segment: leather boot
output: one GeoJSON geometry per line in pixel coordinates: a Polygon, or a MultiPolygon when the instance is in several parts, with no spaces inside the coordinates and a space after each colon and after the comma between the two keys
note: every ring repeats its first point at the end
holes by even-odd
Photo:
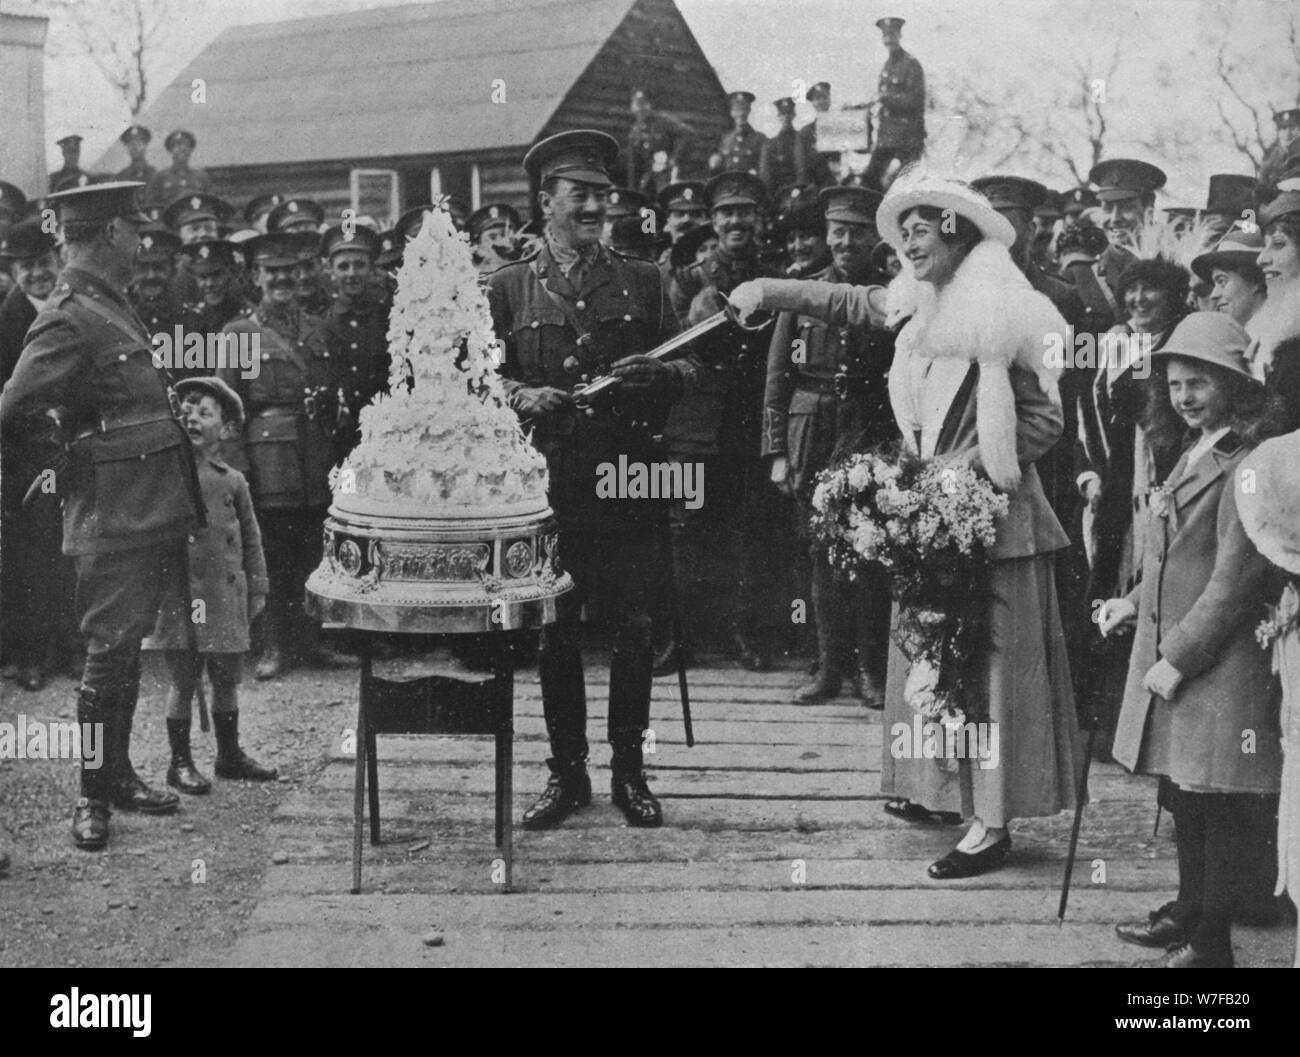
{"type": "Polygon", "coordinates": [[[853,688],[854,696],[859,699],[866,708],[874,710],[883,709],[885,694],[883,684],[867,669],[859,665],[855,671],[853,679],[853,688]]]}
{"type": "Polygon", "coordinates": [[[109,801],[114,807],[126,811],[139,811],[146,814],[170,814],[179,807],[179,798],[175,793],[150,787],[135,771],[130,759],[130,743],[135,709],[132,705],[128,708],[118,710],[107,725],[108,735],[107,746],[111,752],[111,759],[105,763],[110,769],[109,801]]]}
{"type": "Polygon", "coordinates": [[[522,825],[529,829],[544,829],[556,826],[576,810],[589,805],[591,801],[591,785],[585,757],[571,761],[562,761],[552,758],[546,761],[551,774],[544,791],[522,817],[522,825]]]}
{"type": "Polygon", "coordinates": [[[544,715],[552,756],[561,761],[585,761],[588,757],[588,745],[586,737],[587,707],[583,663],[574,627],[552,624],[543,628],[539,653],[539,673],[544,715]]]}
{"type": "Polygon", "coordinates": [[[633,747],[615,747],[612,760],[611,798],[614,804],[621,810],[630,826],[641,828],[654,828],[662,825],[662,810],[659,801],[649,790],[643,768],[640,744],[633,747]]]}
{"type": "Polygon", "coordinates": [[[846,615],[835,611],[833,573],[826,561],[814,558],[811,585],[811,596],[818,650],[818,663],[816,672],[812,679],[795,690],[792,700],[798,704],[811,704],[834,698],[840,693],[843,683],[841,665],[843,661],[843,645],[837,636],[839,625],[835,622],[844,620],[846,615]]]}
{"type": "Polygon", "coordinates": [[[265,767],[242,751],[238,738],[238,711],[212,713],[212,720],[219,752],[213,768],[217,777],[225,779],[246,779],[256,781],[273,781],[279,776],[274,768],[265,767]]]}
{"type": "Polygon", "coordinates": [[[80,775],[81,796],[76,803],[72,820],[72,833],[75,846],[84,850],[100,850],[105,847],[109,834],[108,773],[109,759],[107,742],[108,726],[96,690],[83,686],[78,689],[77,719],[83,733],[82,744],[83,756],[80,775]],[[101,754],[98,766],[87,766],[95,761],[88,756],[87,724],[92,730],[101,754]]]}
{"type": "Polygon", "coordinates": [[[166,777],[167,784],[185,793],[192,795],[206,795],[211,790],[211,782],[196,769],[192,760],[190,744],[190,720],[173,719],[169,718],[166,721],[169,742],[171,749],[171,761],[166,777]]]}

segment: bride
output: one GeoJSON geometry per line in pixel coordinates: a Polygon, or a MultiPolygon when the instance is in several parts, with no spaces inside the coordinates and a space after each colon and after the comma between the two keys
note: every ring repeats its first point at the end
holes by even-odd
{"type": "MultiPolygon", "coordinates": [[[[1066,342],[1066,324],[1047,298],[1033,290],[1008,255],[1016,233],[983,196],[965,184],[914,168],[897,179],[876,213],[879,231],[905,261],[903,274],[889,287],[890,319],[902,321],[888,384],[893,411],[906,448],[924,457],[972,467],[1011,497],[990,552],[987,655],[979,671],[988,704],[988,735],[1001,749],[997,761],[962,759],[893,758],[891,747],[909,741],[888,736],[899,722],[911,728],[914,712],[908,700],[908,660],[891,644],[887,682],[882,790],[888,797],[885,810],[913,822],[969,819],[968,829],[953,851],[928,867],[931,878],[944,879],[974,876],[1000,866],[1012,846],[1008,826],[1013,818],[1047,816],[1072,807],[1083,756],[1053,575],[1053,553],[1069,542],[1045,498],[1033,463],[1059,441],[1064,424],[1055,370],[1044,353],[1055,336],[1066,342]]],[[[743,318],[755,310],[795,311],[824,319],[832,325],[859,324],[878,317],[871,303],[876,290],[826,282],[762,279],[738,286],[730,299],[743,318]]]]}

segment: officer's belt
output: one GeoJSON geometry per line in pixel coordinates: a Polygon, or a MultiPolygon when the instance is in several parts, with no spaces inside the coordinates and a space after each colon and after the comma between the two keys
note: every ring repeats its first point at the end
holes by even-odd
{"type": "Polygon", "coordinates": [[[74,441],[115,430],[156,422],[176,421],[174,416],[170,412],[163,414],[156,412],[144,412],[117,416],[109,415],[101,417],[97,426],[83,429],[75,435],[74,441]]]}
{"type": "Polygon", "coordinates": [[[796,373],[792,378],[794,389],[812,392],[821,395],[834,395],[836,391],[835,375],[816,375],[804,373],[796,373]]]}

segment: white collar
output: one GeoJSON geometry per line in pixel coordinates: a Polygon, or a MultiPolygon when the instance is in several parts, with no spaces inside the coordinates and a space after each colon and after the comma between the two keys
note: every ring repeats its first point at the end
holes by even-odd
{"type": "Polygon", "coordinates": [[[1231,426],[1223,426],[1209,433],[1203,433],[1194,445],[1188,452],[1185,473],[1189,472],[1194,463],[1214,447],[1223,436],[1230,432],[1231,426]]]}
{"type": "Polygon", "coordinates": [[[39,300],[24,292],[24,294],[34,308],[38,313],[43,311],[49,299],[39,300]]]}

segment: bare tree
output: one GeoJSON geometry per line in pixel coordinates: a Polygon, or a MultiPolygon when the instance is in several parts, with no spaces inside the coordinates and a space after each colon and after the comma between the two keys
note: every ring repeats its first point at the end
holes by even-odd
{"type": "Polygon", "coordinates": [[[64,40],[52,35],[52,49],[62,53],[74,52],[90,59],[125,103],[134,118],[149,99],[151,68],[155,50],[162,43],[173,9],[173,0],[37,0],[34,6],[69,28],[71,34],[64,40]]]}

